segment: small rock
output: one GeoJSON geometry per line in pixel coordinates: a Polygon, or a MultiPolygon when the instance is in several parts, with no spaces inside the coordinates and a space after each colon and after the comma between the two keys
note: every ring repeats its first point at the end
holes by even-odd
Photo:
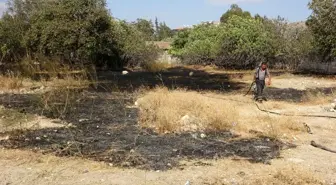
{"type": "Polygon", "coordinates": [[[88,173],[90,171],[86,169],[86,170],[83,171],[83,173],[88,173]]]}
{"type": "Polygon", "coordinates": [[[41,138],[40,137],[36,137],[36,140],[41,140],[41,138]]]}
{"type": "Polygon", "coordinates": [[[171,167],[172,166],[171,163],[168,163],[167,166],[171,167]]]}
{"type": "Polygon", "coordinates": [[[240,176],[245,176],[246,174],[246,173],[242,171],[237,174],[240,176]]]}
{"type": "Polygon", "coordinates": [[[122,75],[126,75],[130,73],[127,71],[122,71],[122,75]]]}
{"type": "Polygon", "coordinates": [[[158,170],[156,172],[158,173],[162,171],[158,170]]]}
{"type": "Polygon", "coordinates": [[[85,122],[90,120],[88,119],[79,119],[79,120],[80,123],[85,122]]]}
{"type": "Polygon", "coordinates": [[[201,134],[200,137],[204,139],[205,137],[206,139],[206,135],[205,134],[201,134]]]}
{"type": "Polygon", "coordinates": [[[132,149],[131,148],[130,153],[135,153],[135,151],[136,150],[132,149]]]}
{"type": "Polygon", "coordinates": [[[190,77],[194,75],[193,71],[192,73],[191,71],[189,74],[190,77]]]}
{"type": "Polygon", "coordinates": [[[110,134],[112,133],[107,133],[108,136],[112,135],[110,134]]]}
{"type": "Polygon", "coordinates": [[[190,185],[190,181],[188,181],[184,184],[186,185],[190,185]]]}
{"type": "Polygon", "coordinates": [[[114,165],[111,163],[107,164],[111,167],[114,165]]]}
{"type": "Polygon", "coordinates": [[[46,138],[49,136],[45,135],[42,137],[46,138]]]}

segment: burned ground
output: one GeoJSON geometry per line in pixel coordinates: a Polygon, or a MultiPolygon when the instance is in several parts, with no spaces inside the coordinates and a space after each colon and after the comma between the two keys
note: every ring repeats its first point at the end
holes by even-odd
{"type": "MultiPolygon", "coordinates": [[[[127,97],[123,94],[98,93],[86,92],[81,94],[80,100],[72,113],[67,115],[62,119],[67,123],[71,123],[74,125],[68,128],[44,129],[25,131],[14,131],[11,133],[5,133],[10,135],[9,140],[1,141],[1,145],[7,148],[32,150],[45,153],[52,153],[58,156],[77,156],[110,163],[114,165],[126,167],[136,167],[146,169],[165,170],[178,166],[178,161],[184,159],[216,159],[230,157],[240,157],[245,158],[253,162],[267,162],[272,159],[278,157],[282,143],[265,138],[243,139],[227,131],[212,133],[205,133],[208,137],[203,139],[199,137],[199,133],[172,134],[166,135],[159,135],[150,130],[140,128],[137,122],[137,109],[128,107],[133,103],[132,96],[127,97]]],[[[34,107],[38,95],[1,95],[1,102],[5,107],[9,107],[13,109],[24,110],[29,113],[37,113],[42,112],[34,107]]]]}
{"type": "MultiPolygon", "coordinates": [[[[138,110],[133,106],[137,96],[134,92],[144,86],[151,88],[161,85],[171,88],[183,88],[191,90],[216,91],[223,93],[238,92],[243,94],[247,91],[249,84],[233,81],[232,78],[243,78],[244,73],[228,74],[210,74],[204,71],[191,70],[182,68],[176,68],[165,72],[156,74],[141,72],[134,72],[124,76],[119,74],[101,73],[99,80],[105,82],[100,85],[98,89],[89,89],[78,91],[75,103],[69,112],[61,117],[62,123],[66,127],[54,129],[48,128],[36,130],[21,130],[2,134],[10,136],[8,140],[2,140],[0,145],[6,148],[31,150],[61,156],[76,156],[109,163],[117,166],[159,170],[167,170],[178,166],[180,160],[191,159],[216,159],[232,157],[239,157],[247,159],[252,162],[260,162],[264,163],[274,158],[279,157],[281,149],[284,145],[280,142],[266,138],[256,138],[244,139],[228,131],[207,132],[207,138],[201,138],[199,133],[170,134],[160,135],[151,130],[141,128],[138,122],[138,110]],[[190,71],[194,74],[189,75],[190,71]]],[[[42,109],[41,104],[41,94],[1,94],[0,99],[0,104],[7,108],[17,110],[23,113],[43,115],[49,118],[55,118],[53,114],[42,109]]],[[[270,98],[280,101],[301,102],[306,90],[269,88],[268,90],[270,98]]],[[[315,89],[330,94],[335,88],[315,89]]]]}

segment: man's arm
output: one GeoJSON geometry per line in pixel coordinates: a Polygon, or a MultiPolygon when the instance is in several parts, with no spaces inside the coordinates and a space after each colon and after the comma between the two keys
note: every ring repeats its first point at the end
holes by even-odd
{"type": "Polygon", "coordinates": [[[267,76],[269,80],[268,81],[268,85],[271,85],[271,75],[268,69],[267,70],[267,76]]]}

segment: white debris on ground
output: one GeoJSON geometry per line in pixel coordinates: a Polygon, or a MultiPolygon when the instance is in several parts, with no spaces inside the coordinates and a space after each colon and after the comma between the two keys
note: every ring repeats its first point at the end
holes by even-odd
{"type": "Polygon", "coordinates": [[[127,71],[122,71],[122,75],[126,75],[130,73],[127,71]]]}
{"type": "Polygon", "coordinates": [[[335,98],[332,104],[331,102],[331,107],[330,111],[332,112],[336,112],[336,100],[335,98]]]}

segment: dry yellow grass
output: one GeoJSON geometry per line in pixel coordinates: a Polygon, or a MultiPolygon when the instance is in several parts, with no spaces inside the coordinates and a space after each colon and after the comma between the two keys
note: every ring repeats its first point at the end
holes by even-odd
{"type": "Polygon", "coordinates": [[[304,97],[303,95],[302,99],[305,104],[318,105],[329,103],[331,103],[335,96],[335,93],[333,93],[329,95],[327,95],[320,91],[316,91],[310,90],[306,92],[305,91],[304,97]]]}
{"type": "Polygon", "coordinates": [[[321,185],[325,184],[320,177],[310,171],[301,168],[297,166],[289,166],[278,170],[274,175],[262,177],[262,178],[255,180],[251,182],[247,182],[246,184],[251,185],[321,185]]]}
{"type": "Polygon", "coordinates": [[[157,61],[155,62],[149,62],[144,64],[143,67],[146,70],[150,72],[156,73],[157,72],[161,72],[171,67],[172,67],[172,65],[165,61],[157,61]]]}
{"type": "Polygon", "coordinates": [[[206,96],[195,92],[178,89],[179,90],[168,90],[167,88],[159,87],[144,94],[137,102],[140,109],[140,122],[142,126],[152,128],[161,133],[198,131],[209,131],[232,130],[243,135],[264,136],[277,139],[291,139],[296,135],[306,131],[303,123],[292,117],[283,117],[264,114],[255,109],[255,105],[248,103],[242,103],[243,100],[234,95],[220,96],[206,96]]]}
{"type": "Polygon", "coordinates": [[[235,105],[231,102],[226,102],[224,103],[217,100],[205,97],[195,92],[189,92],[185,90],[177,90],[171,91],[166,88],[158,87],[141,98],[138,101],[140,108],[140,121],[143,126],[153,128],[161,133],[190,131],[211,130],[226,130],[231,129],[238,119],[239,115],[235,105]]]}
{"type": "Polygon", "coordinates": [[[0,86],[2,89],[11,90],[17,90],[23,87],[23,79],[18,77],[12,76],[9,77],[5,76],[0,76],[0,86]]]}
{"type": "Polygon", "coordinates": [[[294,118],[290,117],[280,117],[258,116],[254,116],[256,117],[251,117],[251,121],[249,123],[239,124],[237,130],[241,132],[245,132],[253,130],[253,131],[257,131],[259,133],[253,133],[259,136],[264,136],[276,139],[292,139],[292,137],[296,135],[305,131],[305,129],[304,125],[294,118]]]}

